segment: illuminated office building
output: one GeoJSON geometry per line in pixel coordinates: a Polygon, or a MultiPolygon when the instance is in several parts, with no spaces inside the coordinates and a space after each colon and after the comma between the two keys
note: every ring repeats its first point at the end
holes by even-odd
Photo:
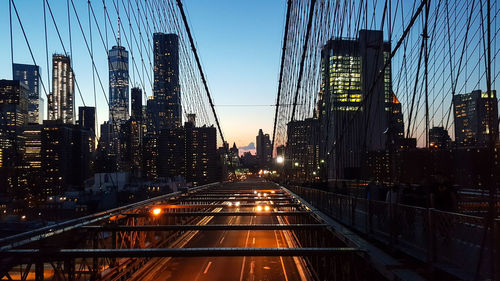
{"type": "Polygon", "coordinates": [[[191,182],[194,186],[201,185],[217,181],[220,175],[217,170],[217,162],[216,131],[215,127],[196,127],[190,122],[186,122],[184,127],[164,130],[160,133],[158,144],[158,177],[170,177],[181,176],[185,178],[187,182],[191,182]]]}
{"type": "Polygon", "coordinates": [[[496,91],[494,90],[489,94],[480,90],[476,90],[469,93],[455,95],[453,99],[455,132],[455,142],[458,147],[485,146],[489,143],[491,137],[494,141],[498,139],[498,111],[496,91]]]}
{"type": "Polygon", "coordinates": [[[52,92],[49,96],[48,107],[48,120],[60,120],[64,123],[69,124],[74,124],[75,118],[74,107],[75,109],[74,90],[74,74],[71,67],[70,57],[54,53],[52,61],[53,65],[52,70],[52,92]]]}
{"type": "Polygon", "coordinates": [[[154,97],[154,101],[157,105],[155,112],[157,121],[154,124],[157,131],[167,129],[180,127],[182,123],[181,96],[179,80],[179,40],[178,35],[174,34],[154,33],[153,37],[154,43],[154,85],[153,89],[154,97]]]}
{"type": "Polygon", "coordinates": [[[391,49],[390,42],[383,42],[383,31],[360,30],[358,38],[354,39],[337,38],[328,41],[323,48],[321,65],[322,73],[322,81],[320,95],[317,110],[321,128],[320,145],[320,156],[327,164],[327,177],[332,178],[354,178],[359,176],[363,152],[370,151],[385,150],[388,144],[389,134],[400,132],[401,128],[391,128],[393,116],[393,100],[391,70],[391,63],[384,70],[384,65],[388,60],[391,49]]]}
{"type": "Polygon", "coordinates": [[[309,118],[304,120],[288,122],[287,127],[287,143],[285,153],[285,162],[284,164],[288,172],[287,174],[295,180],[310,181],[314,181],[319,174],[319,133],[319,120],[314,118],[309,118]]]}
{"type": "Polygon", "coordinates": [[[13,80],[17,80],[23,82],[27,86],[28,92],[29,103],[28,104],[28,123],[40,123],[43,119],[43,100],[40,94],[40,67],[36,65],[21,64],[15,63],[13,65],[13,80]]]}
{"type": "Polygon", "coordinates": [[[128,53],[123,46],[113,46],[111,50],[109,50],[109,120],[112,124],[117,123],[119,129],[119,124],[121,124],[129,119],[129,74],[128,53]]]}
{"type": "Polygon", "coordinates": [[[0,147],[1,153],[0,168],[5,167],[14,167],[21,164],[21,155],[23,154],[24,146],[23,130],[28,123],[28,106],[29,102],[27,85],[17,80],[0,80],[0,147]]]}

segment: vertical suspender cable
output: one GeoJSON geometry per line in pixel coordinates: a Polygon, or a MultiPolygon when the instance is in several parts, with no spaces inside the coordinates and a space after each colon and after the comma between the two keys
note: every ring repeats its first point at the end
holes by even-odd
{"type": "Polygon", "coordinates": [[[316,1],[317,0],[311,0],[309,14],[305,40],[303,47],[302,57],[301,60],[297,85],[293,103],[292,115],[291,116],[291,121],[294,121],[295,114],[296,110],[298,95],[303,74],[304,65],[306,54],[308,48],[308,44],[312,22],[313,17],[314,13],[314,8],[316,1]]]}
{"type": "Polygon", "coordinates": [[[278,90],[275,108],[275,112],[273,129],[272,140],[272,147],[274,151],[275,138],[278,115],[280,99],[283,76],[284,63],[286,50],[287,40],[288,30],[290,19],[290,13],[292,4],[292,0],[288,0],[287,5],[286,21],[285,26],[283,44],[282,49],[282,53],[280,71],[278,90]]]}
{"type": "Polygon", "coordinates": [[[215,109],[209,90],[207,84],[201,64],[199,58],[189,26],[186,18],[181,0],[176,0],[181,14],[182,18],[190,43],[200,74],[207,95],[215,120],[221,139],[224,145],[225,141],[223,134],[215,109]]]}
{"type": "Polygon", "coordinates": [[[14,76],[14,72],[13,65],[14,61],[13,56],[13,38],[12,21],[12,0],[9,0],[9,16],[10,34],[10,47],[11,61],[12,77],[14,76]]]}

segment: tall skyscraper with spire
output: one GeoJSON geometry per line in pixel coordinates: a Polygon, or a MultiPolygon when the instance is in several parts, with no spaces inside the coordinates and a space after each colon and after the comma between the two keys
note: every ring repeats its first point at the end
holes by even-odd
{"type": "Polygon", "coordinates": [[[60,120],[66,124],[74,124],[75,119],[74,106],[75,108],[74,91],[74,75],[71,66],[70,57],[58,54],[53,54],[52,85],[52,92],[49,96],[48,107],[48,120],[60,120]]]}
{"type": "Polygon", "coordinates": [[[112,47],[112,48],[109,52],[109,119],[110,123],[120,124],[128,120],[129,116],[128,107],[129,109],[129,76],[128,55],[128,51],[126,51],[125,47],[121,46],[120,37],[120,18],[118,18],[118,28],[117,45],[112,47]]]}

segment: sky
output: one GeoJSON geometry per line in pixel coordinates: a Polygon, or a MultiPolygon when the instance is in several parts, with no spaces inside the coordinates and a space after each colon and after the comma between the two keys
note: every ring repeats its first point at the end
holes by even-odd
{"type": "MultiPolygon", "coordinates": [[[[286,6],[286,0],[267,1],[263,0],[246,1],[222,0],[183,0],[184,6],[225,138],[232,147],[233,141],[242,151],[254,151],[255,138],[260,128],[271,136],[277,89],[286,6]]],[[[47,17],[49,68],[51,67],[50,56],[54,53],[64,53],[64,49],[71,53],[76,80],[76,107],[83,105],[92,106],[97,105],[98,125],[108,119],[108,106],[105,98],[108,94],[108,69],[106,51],[117,43],[109,27],[107,39],[104,45],[97,33],[97,27],[94,23],[89,26],[87,1],[74,0],[85,35],[93,30],[92,48],[97,71],[93,82],[90,56],[75,15],[71,10],[70,25],[68,25],[67,3],[73,0],[47,0],[51,6],[65,49],[62,45],[48,10],[47,17]],[[71,26],[71,42],[69,35],[71,26]]],[[[446,22],[441,9],[433,50],[430,54],[430,94],[432,102],[430,112],[435,112],[431,119],[431,125],[441,125],[443,113],[449,108],[451,97],[447,51],[446,22]]],[[[42,69],[42,83],[41,95],[45,100],[45,114],[47,102],[45,94],[50,87],[46,58],[43,13],[43,0],[13,0],[17,8],[36,62],[42,69]]],[[[465,55],[464,65],[457,83],[457,93],[465,93],[475,89],[485,89],[483,60],[479,58],[481,46],[478,5],[476,5],[465,55]]],[[[418,21],[411,33],[408,47],[409,77],[397,75],[401,70],[403,53],[402,46],[392,61],[394,90],[403,105],[403,113],[406,121],[410,95],[413,91],[412,74],[416,73],[418,52],[413,48],[421,34],[419,29],[421,25],[418,21]]],[[[9,28],[9,0],[0,1],[0,33],[4,39],[0,47],[0,79],[12,79],[9,28]]],[[[451,24],[458,27],[452,29],[453,60],[456,68],[462,52],[460,33],[464,33],[465,17],[470,13],[464,10],[472,1],[449,1],[452,18],[451,24]]],[[[13,10],[13,62],[34,64],[21,30],[16,15],[13,10]]],[[[498,89],[500,71],[497,67],[500,39],[497,35],[500,25],[499,8],[495,0],[493,12],[494,17],[493,60],[494,89],[498,89]]],[[[414,2],[404,0],[405,12],[400,14],[406,24],[401,23],[399,13],[394,24],[394,38],[399,38],[411,15],[414,2]]],[[[113,9],[113,2],[126,3],[139,3],[133,0],[106,0],[112,24],[116,30],[116,13],[113,9]]],[[[418,111],[418,123],[416,135],[421,146],[424,139],[422,102],[418,111]]],[[[99,23],[104,21],[102,0],[91,0],[92,5],[99,23]]],[[[139,86],[139,74],[130,63],[130,86],[139,86]]],[[[122,43],[126,46],[126,34],[122,34],[122,43]]],[[[127,24],[127,20],[121,11],[122,23],[127,24]]],[[[151,89],[146,87],[147,96],[152,96],[151,89]]],[[[401,1],[393,1],[394,6],[401,1]]]]}
{"type": "MultiPolygon", "coordinates": [[[[272,134],[275,101],[277,89],[281,49],[286,9],[286,1],[278,1],[184,0],[184,5],[211,92],[226,140],[232,145],[234,141],[238,147],[252,147],[251,142],[255,142],[255,137],[261,128],[267,133],[272,134]]],[[[97,102],[98,124],[108,119],[107,103],[102,92],[108,93],[108,69],[105,48],[98,36],[96,28],[93,24],[93,39],[94,59],[99,77],[95,76],[96,81],[95,100],[92,78],[92,67],[90,57],[71,7],[71,47],[76,80],[80,91],[75,91],[76,107],[83,105],[92,106],[97,102]]],[[[14,0],[36,61],[41,67],[43,83],[41,95],[45,100],[45,113],[47,102],[45,94],[50,86],[47,74],[42,0],[14,0]]],[[[0,1],[0,33],[5,40],[0,46],[0,79],[12,79],[9,31],[9,1],[0,1]]],[[[13,8],[13,61],[19,63],[34,64],[13,8]]],[[[69,35],[66,0],[49,0],[66,51],[70,52],[69,35]]],[[[64,53],[63,49],[47,8],[48,49],[49,60],[52,53],[64,53]]],[[[87,1],[74,1],[83,29],[87,34],[89,25],[87,1]]],[[[95,0],[92,5],[99,20],[103,21],[103,11],[102,2],[95,0]]],[[[139,83],[131,77],[130,85],[139,83]]],[[[112,1],[107,1],[108,9],[111,10],[112,1]]],[[[114,44],[110,39],[109,44],[114,44]]]]}

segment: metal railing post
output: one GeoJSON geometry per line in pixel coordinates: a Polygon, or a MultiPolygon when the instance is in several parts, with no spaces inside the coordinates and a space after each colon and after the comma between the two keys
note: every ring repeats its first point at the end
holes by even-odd
{"type": "Polygon", "coordinates": [[[494,232],[493,242],[494,244],[494,249],[495,257],[491,257],[496,261],[497,261],[494,265],[493,272],[492,280],[500,280],[500,266],[497,262],[500,261],[500,238],[499,240],[500,234],[500,219],[496,219],[493,224],[494,232]]]}
{"type": "Polygon", "coordinates": [[[35,265],[35,280],[38,281],[43,281],[44,279],[44,264],[41,259],[41,257],[40,257],[36,260],[35,265]]]}
{"type": "Polygon", "coordinates": [[[434,208],[428,208],[427,211],[427,219],[428,223],[427,227],[428,247],[427,249],[428,263],[431,268],[432,269],[434,265],[436,254],[436,249],[435,240],[436,236],[435,229],[435,215],[434,208]]]}

